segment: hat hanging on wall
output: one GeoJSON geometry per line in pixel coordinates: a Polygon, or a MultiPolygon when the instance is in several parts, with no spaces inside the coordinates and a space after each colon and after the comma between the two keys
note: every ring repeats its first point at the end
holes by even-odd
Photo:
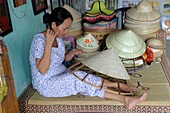
{"type": "Polygon", "coordinates": [[[113,47],[118,55],[120,57],[129,59],[134,58],[136,58],[142,55],[146,50],[146,45],[144,41],[134,32],[130,30],[121,30],[113,32],[111,34],[110,33],[106,39],[106,44],[107,48],[111,48],[113,47]]]}
{"type": "Polygon", "coordinates": [[[82,65],[83,64],[88,67],[95,71],[103,74],[113,78],[121,79],[125,80],[129,80],[130,78],[123,64],[120,59],[116,53],[113,48],[112,48],[105,50],[99,53],[94,55],[87,59],[82,61],[82,65]]]}
{"type": "Polygon", "coordinates": [[[161,15],[159,11],[153,8],[151,4],[148,0],[142,0],[137,6],[133,7],[128,10],[127,9],[126,15],[127,17],[135,20],[142,21],[153,21],[159,19],[160,19],[161,15]]]}

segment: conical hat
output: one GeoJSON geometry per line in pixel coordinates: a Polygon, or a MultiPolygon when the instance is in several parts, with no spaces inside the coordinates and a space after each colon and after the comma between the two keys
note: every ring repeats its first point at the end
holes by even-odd
{"type": "Polygon", "coordinates": [[[122,62],[118,56],[115,52],[113,48],[111,48],[106,50],[105,50],[88,58],[88,59],[82,61],[83,64],[92,69],[95,70],[95,71],[111,77],[120,79],[129,80],[130,78],[122,62]]]}
{"type": "Polygon", "coordinates": [[[79,48],[90,49],[95,50],[93,49],[98,49],[99,47],[99,42],[94,36],[89,33],[89,34],[86,35],[86,36],[78,38],[77,40],[76,38],[76,43],[79,48]]]}
{"type": "Polygon", "coordinates": [[[114,11],[107,9],[104,2],[99,0],[95,0],[97,1],[94,1],[90,10],[84,13],[88,14],[86,13],[91,14],[96,14],[103,13],[107,15],[111,15],[115,12],[114,11]]]}
{"type": "Polygon", "coordinates": [[[152,7],[151,3],[147,0],[142,0],[137,6],[133,7],[128,10],[127,9],[126,15],[127,17],[135,20],[142,21],[153,21],[159,19],[160,19],[161,15],[159,11],[153,8],[152,7]]]}
{"type": "Polygon", "coordinates": [[[147,45],[152,48],[157,49],[165,49],[166,48],[162,41],[156,38],[151,38],[146,41],[146,45],[147,45]]]}
{"type": "Polygon", "coordinates": [[[123,58],[127,58],[131,59],[132,58],[136,58],[142,55],[146,50],[146,45],[145,43],[137,34],[130,30],[121,30],[113,32],[111,34],[110,33],[106,39],[106,44],[107,48],[109,48],[113,47],[118,55],[119,56],[123,58]]]}
{"type": "MultiPolygon", "coordinates": [[[[73,22],[70,28],[69,29],[69,35],[72,36],[76,36],[74,35],[75,34],[71,35],[72,33],[70,32],[76,33],[73,31],[80,31],[82,29],[81,20],[82,22],[81,13],[78,12],[78,11],[71,7],[67,5],[64,5],[63,8],[64,8],[70,12],[73,17],[73,22]]],[[[79,36],[81,34],[80,32],[79,36]]]]}
{"type": "Polygon", "coordinates": [[[156,32],[159,30],[160,30],[160,23],[151,24],[149,25],[144,25],[144,24],[138,27],[137,26],[139,25],[129,24],[125,23],[126,29],[129,29],[135,32],[136,34],[141,35],[143,34],[144,35],[156,32]]]}
{"type": "Polygon", "coordinates": [[[147,24],[159,23],[160,21],[160,19],[159,19],[152,21],[140,21],[132,19],[126,16],[125,23],[134,24],[142,25],[147,24]]]}
{"type": "Polygon", "coordinates": [[[137,24],[125,23],[124,25],[129,28],[135,28],[133,29],[139,28],[150,29],[155,27],[156,26],[160,26],[160,23],[155,23],[141,24],[137,24]]]}
{"type": "Polygon", "coordinates": [[[71,7],[67,5],[64,5],[63,8],[67,9],[69,11],[73,17],[74,22],[76,20],[77,20],[81,19],[81,13],[78,12],[78,11],[71,7]]]}

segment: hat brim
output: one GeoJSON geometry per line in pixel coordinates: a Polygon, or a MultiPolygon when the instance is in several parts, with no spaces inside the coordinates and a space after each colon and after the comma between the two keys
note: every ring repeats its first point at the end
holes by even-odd
{"type": "Polygon", "coordinates": [[[131,9],[127,10],[126,15],[127,17],[133,20],[141,21],[142,22],[146,22],[155,21],[159,19],[160,19],[161,15],[159,11],[155,9],[154,9],[150,12],[140,12],[139,9],[138,11],[136,7],[132,7],[134,8],[129,8],[131,9]]]}

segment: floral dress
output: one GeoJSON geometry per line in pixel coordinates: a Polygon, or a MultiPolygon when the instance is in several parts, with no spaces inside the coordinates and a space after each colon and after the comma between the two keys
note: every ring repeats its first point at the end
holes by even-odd
{"type": "MultiPolygon", "coordinates": [[[[31,46],[29,59],[30,61],[32,77],[32,82],[33,86],[42,96],[49,97],[63,97],[68,96],[75,95],[79,93],[84,95],[93,96],[98,96],[103,98],[104,96],[104,91],[89,85],[85,83],[73,76],[70,72],[65,66],[62,62],[64,61],[65,55],[65,48],[63,40],[60,38],[56,38],[57,44],[58,42],[58,47],[52,47],[51,59],[49,68],[45,74],[44,75],[40,73],[36,67],[36,58],[40,58],[43,56],[45,43],[45,37],[42,33],[38,33],[40,34],[35,35],[32,42],[31,46]]],[[[85,80],[95,85],[95,86],[99,86],[101,83],[101,78],[93,75],[91,74],[89,74],[86,78],[85,80]]],[[[81,78],[83,78],[86,74],[86,72],[82,71],[76,71],[75,74],[81,78]]]]}

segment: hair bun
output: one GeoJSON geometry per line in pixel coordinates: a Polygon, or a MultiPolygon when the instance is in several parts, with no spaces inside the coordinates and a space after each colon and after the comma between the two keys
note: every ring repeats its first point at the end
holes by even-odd
{"type": "Polygon", "coordinates": [[[45,13],[43,16],[43,22],[44,24],[49,23],[50,23],[50,16],[52,16],[48,13],[45,13]]]}

